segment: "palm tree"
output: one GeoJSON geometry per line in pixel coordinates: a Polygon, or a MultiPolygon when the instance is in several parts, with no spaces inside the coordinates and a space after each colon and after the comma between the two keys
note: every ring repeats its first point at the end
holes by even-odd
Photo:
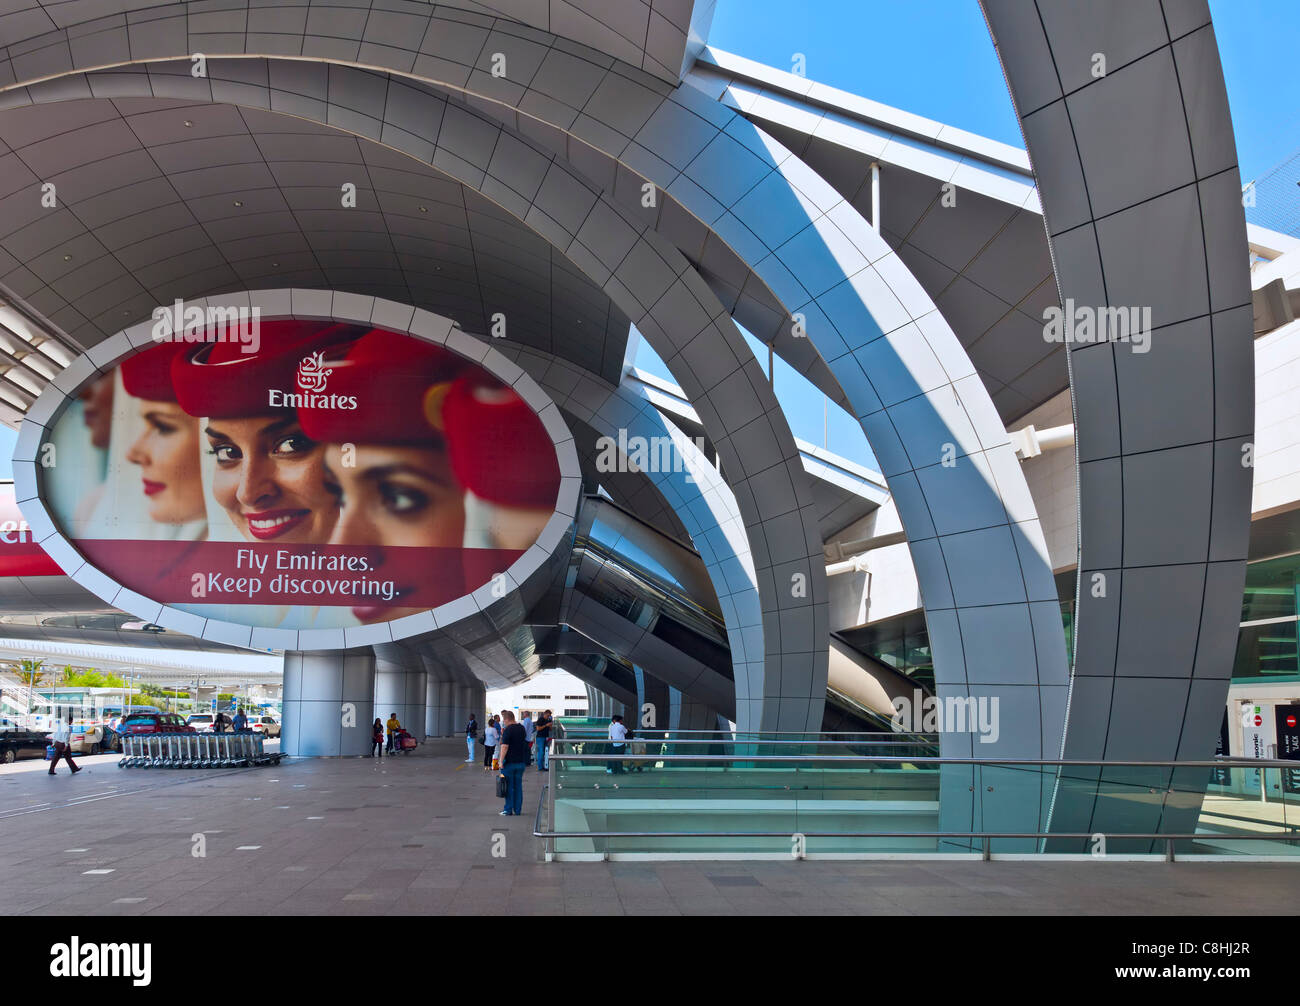
{"type": "Polygon", "coordinates": [[[30,716],[32,701],[32,692],[36,684],[40,682],[44,675],[41,669],[44,664],[44,659],[37,660],[25,659],[19,663],[19,679],[28,685],[27,704],[27,715],[30,716]]]}
{"type": "Polygon", "coordinates": [[[44,659],[37,660],[25,659],[19,663],[19,677],[22,682],[31,686],[40,683],[44,676],[41,669],[45,663],[44,659]]]}

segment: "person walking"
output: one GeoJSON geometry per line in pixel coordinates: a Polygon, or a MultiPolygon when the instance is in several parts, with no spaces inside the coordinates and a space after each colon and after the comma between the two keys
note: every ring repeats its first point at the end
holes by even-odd
{"type": "Polygon", "coordinates": [[[612,717],[609,729],[610,750],[611,758],[607,763],[606,774],[623,774],[622,756],[625,752],[626,746],[627,730],[623,722],[623,717],[617,714],[612,717]]]}
{"type": "Polygon", "coordinates": [[[503,726],[498,757],[500,761],[500,775],[506,779],[506,790],[504,807],[499,816],[520,816],[522,812],[522,795],[524,771],[529,763],[530,758],[525,729],[515,719],[513,712],[505,709],[501,714],[503,726]]]}
{"type": "Polygon", "coordinates": [[[396,734],[402,728],[394,710],[386,723],[387,733],[387,747],[390,754],[394,753],[396,749],[396,734]]]}
{"type": "Polygon", "coordinates": [[[538,718],[535,724],[535,750],[536,762],[538,770],[544,772],[548,770],[548,749],[551,737],[553,718],[550,710],[545,710],[538,718]]]}
{"type": "Polygon", "coordinates": [[[372,726],[371,752],[366,757],[373,757],[377,754],[381,760],[383,756],[384,742],[384,736],[385,732],[383,722],[380,718],[376,718],[372,726]]]}
{"type": "Polygon", "coordinates": [[[65,720],[61,719],[56,721],[53,732],[53,742],[55,749],[55,754],[48,773],[51,777],[56,774],[55,769],[60,758],[65,759],[74,775],[81,770],[71,758],[71,730],[73,715],[70,711],[65,720]]]}
{"type": "Polygon", "coordinates": [[[470,717],[466,725],[465,732],[468,751],[468,756],[465,763],[472,763],[476,760],[475,755],[475,748],[479,725],[475,714],[471,712],[470,717]]]}
{"type": "Polygon", "coordinates": [[[489,720],[485,728],[484,737],[484,750],[483,767],[484,771],[491,771],[494,751],[500,740],[500,732],[495,718],[489,720]]]}

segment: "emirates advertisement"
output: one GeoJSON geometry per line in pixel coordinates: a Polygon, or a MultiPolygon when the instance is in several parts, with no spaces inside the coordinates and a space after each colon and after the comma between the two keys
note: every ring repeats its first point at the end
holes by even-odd
{"type": "Polygon", "coordinates": [[[532,545],[554,511],[560,478],[555,447],[537,414],[515,392],[472,361],[413,336],[351,324],[289,320],[259,321],[255,339],[225,339],[221,330],[152,345],[85,387],[55,425],[41,469],[46,506],[65,534],[92,564],[131,590],[176,608],[219,620],[286,629],[343,628],[385,621],[434,608],[490,583],[505,585],[504,572],[532,545]]]}

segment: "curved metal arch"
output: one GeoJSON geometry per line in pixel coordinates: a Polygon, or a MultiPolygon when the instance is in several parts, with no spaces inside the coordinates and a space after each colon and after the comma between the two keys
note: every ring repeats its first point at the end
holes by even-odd
{"type": "MultiPolygon", "coordinates": [[[[1044,221],[1062,303],[1091,307],[1145,305],[1152,314],[1144,352],[1114,341],[1067,346],[1077,439],[1076,466],[1079,504],[1076,642],[1064,757],[1083,759],[1198,759],[1210,757],[1224,712],[1238,632],[1250,528],[1252,469],[1241,460],[1254,431],[1253,327],[1245,224],[1230,111],[1208,5],[1203,0],[1108,3],[1086,13],[1066,0],[981,0],[1041,189],[1044,221]],[[1144,142],[1114,156],[1124,128],[1144,142]],[[1093,75],[1095,53],[1107,55],[1104,75],[1093,75]]],[[[1053,829],[1100,831],[1108,819],[1099,787],[1076,781],[1053,813],[1053,829]]],[[[1179,808],[1126,807],[1124,824],[1144,830],[1184,830],[1195,821],[1200,802],[1179,808]]],[[[1205,784],[1203,773],[1179,784],[1198,794],[1205,784]]]]}
{"type": "MultiPolygon", "coordinates": [[[[538,193],[537,209],[503,206],[557,247],[609,294],[665,359],[703,417],[741,507],[763,608],[762,625],[739,625],[747,644],[736,652],[765,656],[746,660],[747,729],[819,729],[825,689],[826,601],[820,536],[814,507],[794,442],[765,377],[721,304],[675,248],[643,225],[633,223],[555,158],[548,162],[548,179],[567,181],[567,193],[581,190],[590,201],[575,235],[556,219],[565,216],[545,202],[546,188],[538,193]],[[728,360],[734,367],[727,379],[706,385],[703,369],[691,369],[695,357],[728,360]],[[802,577],[799,592],[778,587],[802,577]],[[584,240],[599,247],[599,255],[582,244],[584,240]]],[[[447,115],[439,116],[441,148],[455,163],[434,165],[489,198],[506,183],[491,172],[465,169],[481,156],[486,135],[447,130],[447,115]]],[[[497,122],[475,119],[493,132],[486,146],[503,156],[503,164],[538,152],[497,122]]],[[[154,96],[194,96],[186,78],[151,67],[145,72],[154,96]]],[[[115,76],[92,82],[101,97],[138,95],[138,83],[115,76]]],[[[393,148],[419,159],[419,146],[408,138],[390,136],[393,148]]],[[[246,89],[244,104],[274,111],[271,88],[257,102],[246,89]]],[[[30,96],[37,102],[71,96],[37,87],[30,96]]],[[[428,102],[445,104],[445,99],[429,94],[428,102]]],[[[213,60],[208,69],[215,74],[220,66],[213,60]]]]}
{"type": "MultiPolygon", "coordinates": [[[[926,607],[940,692],[945,695],[996,697],[1010,708],[1009,720],[1021,727],[1000,734],[997,754],[1035,756],[1058,749],[1063,724],[1067,673],[1063,637],[1044,539],[1027,488],[991,401],[964,351],[928,297],[882,240],[834,190],[743,117],[685,86],[671,92],[615,73],[649,112],[636,134],[650,149],[607,126],[595,136],[569,132],[571,160],[575,145],[621,160],[666,193],[677,195],[694,217],[740,253],[801,321],[807,335],[843,386],[893,488],[909,539],[926,607]],[[736,191],[730,175],[746,173],[748,190],[736,191]],[[702,155],[716,146],[725,166],[702,155]]],[[[517,100],[544,109],[527,117],[545,122],[548,129],[565,134],[581,120],[563,113],[538,76],[517,100]]],[[[349,108],[339,112],[369,135],[382,136],[391,94],[368,115],[349,108]]],[[[971,755],[971,734],[946,735],[945,752],[971,755]]],[[[433,82],[501,103],[501,95],[472,90],[467,79],[433,82]]],[[[546,233],[557,222],[544,212],[529,221],[546,233]]],[[[529,200],[507,185],[506,209],[529,200]]],[[[653,341],[664,338],[649,320],[637,325],[653,341]]],[[[410,125],[409,92],[397,118],[410,125]]],[[[689,393],[696,382],[691,375],[675,372],[689,393]]],[[[342,83],[348,71],[334,67],[327,76],[342,83]]],[[[763,590],[765,608],[774,592],[788,606],[781,590],[763,590]]],[[[593,68],[596,80],[606,80],[615,71],[593,68]]],[[[823,574],[818,568],[805,573],[813,583],[823,574]]],[[[717,440],[725,462],[730,444],[717,440]]],[[[298,87],[310,84],[310,75],[299,75],[298,87]]],[[[247,91],[249,81],[226,82],[247,91]]],[[[538,203],[548,194],[541,178],[538,203]]]]}

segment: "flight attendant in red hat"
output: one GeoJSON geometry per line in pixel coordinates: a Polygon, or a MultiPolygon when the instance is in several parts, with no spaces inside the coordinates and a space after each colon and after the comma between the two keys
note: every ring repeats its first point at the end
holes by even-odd
{"type": "Polygon", "coordinates": [[[461,376],[447,393],[442,410],[442,424],[448,440],[453,472],[466,490],[466,547],[524,550],[532,546],[553,514],[559,487],[560,474],[555,447],[538,414],[510,388],[481,371],[461,376]]]}
{"type": "Polygon", "coordinates": [[[125,361],[120,368],[124,390],[136,400],[135,406],[146,427],[126,453],[127,461],[140,467],[140,490],[146,498],[148,516],[156,522],[169,525],[182,525],[204,521],[206,515],[200,469],[200,437],[198,420],[180,408],[173,388],[170,371],[173,358],[187,347],[178,343],[168,343],[152,348],[125,361]]]}
{"type": "Polygon", "coordinates": [[[332,534],[338,514],[337,498],[325,488],[324,447],[303,432],[293,403],[297,395],[325,392],[328,375],[313,366],[316,354],[356,339],[364,331],[356,326],[313,321],[281,320],[261,322],[258,352],[245,354],[246,345],[235,341],[207,343],[177,355],[170,369],[179,405],[191,416],[201,417],[209,451],[215,458],[211,494],[244,540],[280,544],[325,544],[332,534]]]}
{"type": "MultiPolygon", "coordinates": [[[[464,493],[453,473],[444,438],[436,422],[444,395],[467,361],[441,347],[412,337],[378,329],[366,333],[343,357],[325,360],[331,372],[330,390],[357,402],[354,409],[299,407],[299,418],[306,436],[326,443],[325,456],[330,486],[337,498],[340,513],[329,544],[389,548],[460,549],[464,532],[464,493]]],[[[431,553],[429,564],[401,565],[403,577],[412,569],[437,584],[439,595],[448,601],[461,594],[462,577],[459,561],[431,553]]],[[[429,607],[397,607],[362,602],[351,609],[362,623],[388,621],[429,607]]],[[[411,593],[419,584],[397,582],[398,596],[411,593]]]]}

